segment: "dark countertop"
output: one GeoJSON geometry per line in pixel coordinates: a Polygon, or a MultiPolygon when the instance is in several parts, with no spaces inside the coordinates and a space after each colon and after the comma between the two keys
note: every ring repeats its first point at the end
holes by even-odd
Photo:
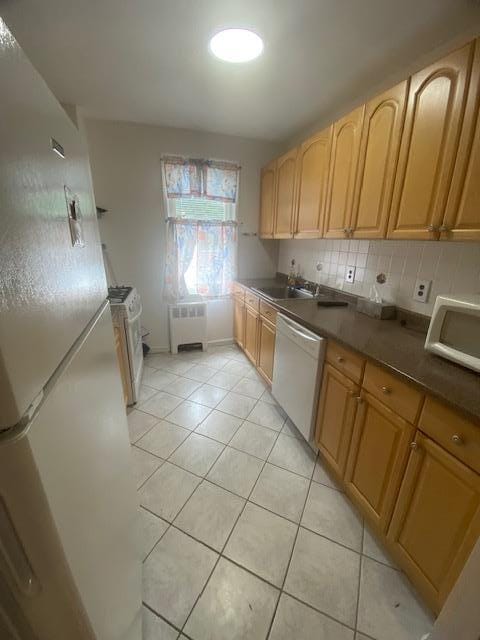
{"type": "MultiPolygon", "coordinates": [[[[480,423],[480,375],[424,350],[425,334],[403,327],[398,320],[377,320],[356,311],[354,306],[325,308],[317,306],[316,301],[311,299],[298,299],[275,301],[265,298],[271,304],[291,318],[321,336],[331,338],[382,365],[387,369],[413,383],[424,391],[436,396],[480,423]]],[[[279,280],[271,279],[239,280],[245,287],[262,287],[278,285],[279,280]]]]}

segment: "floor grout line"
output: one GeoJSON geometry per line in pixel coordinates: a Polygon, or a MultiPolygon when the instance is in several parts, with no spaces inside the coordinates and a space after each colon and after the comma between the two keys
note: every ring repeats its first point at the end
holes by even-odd
{"type": "MultiPolygon", "coordinates": [[[[223,554],[226,547],[236,527],[239,520],[243,514],[250,497],[256,485],[266,463],[266,460],[261,468],[256,480],[252,487],[238,516],[236,519],[234,524],[223,546],[216,563],[203,588],[197,599],[194,604],[182,628],[182,633],[196,605],[210,581],[212,575],[221,558],[224,557],[228,560],[223,554]]],[[[275,441],[278,439],[278,435],[275,441]]],[[[241,568],[245,569],[244,567],[241,568]]]]}
{"type": "Polygon", "coordinates": [[[300,524],[302,520],[306,505],[310,492],[311,485],[315,468],[316,461],[318,458],[318,453],[317,455],[312,470],[308,488],[305,497],[303,507],[300,514],[299,522],[297,526],[297,529],[290,554],[280,591],[280,594],[275,607],[273,613],[267,633],[266,640],[269,639],[280,601],[282,593],[284,593],[284,589],[286,581],[292,560],[296,545],[300,529],[300,524]]]}
{"type": "Polygon", "coordinates": [[[176,631],[180,633],[181,633],[181,630],[161,614],[154,609],[144,601],[142,599],[142,606],[146,608],[155,615],[159,618],[165,622],[176,631]]]}
{"type": "Polygon", "coordinates": [[[357,596],[356,600],[355,623],[355,636],[357,631],[358,620],[360,597],[361,579],[362,575],[363,563],[363,550],[365,531],[365,521],[362,517],[362,526],[361,547],[361,551],[359,569],[357,583],[357,596]]]}

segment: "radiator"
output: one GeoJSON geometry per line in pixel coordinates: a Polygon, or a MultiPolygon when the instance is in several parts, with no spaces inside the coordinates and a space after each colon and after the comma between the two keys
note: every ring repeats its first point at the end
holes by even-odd
{"type": "Polygon", "coordinates": [[[171,353],[177,354],[179,345],[185,345],[201,343],[204,351],[207,349],[207,302],[182,302],[169,305],[169,317],[170,343],[171,353]]]}

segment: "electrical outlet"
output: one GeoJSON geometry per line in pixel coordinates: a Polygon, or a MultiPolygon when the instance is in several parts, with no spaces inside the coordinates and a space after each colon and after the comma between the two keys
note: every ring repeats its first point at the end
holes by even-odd
{"type": "Polygon", "coordinates": [[[354,266],[347,266],[345,272],[345,282],[352,283],[355,281],[355,277],[356,267],[354,266]]]}
{"type": "Polygon", "coordinates": [[[418,302],[424,303],[428,302],[432,281],[428,280],[418,279],[415,284],[415,287],[413,295],[413,299],[418,302]]]}

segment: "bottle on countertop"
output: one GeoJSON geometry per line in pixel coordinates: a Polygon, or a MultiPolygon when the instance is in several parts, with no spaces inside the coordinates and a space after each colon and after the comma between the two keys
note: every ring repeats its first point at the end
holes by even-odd
{"type": "Polygon", "coordinates": [[[296,259],[292,258],[289,272],[287,280],[287,286],[290,287],[295,287],[296,283],[297,275],[295,268],[295,260],[296,259]]]}

